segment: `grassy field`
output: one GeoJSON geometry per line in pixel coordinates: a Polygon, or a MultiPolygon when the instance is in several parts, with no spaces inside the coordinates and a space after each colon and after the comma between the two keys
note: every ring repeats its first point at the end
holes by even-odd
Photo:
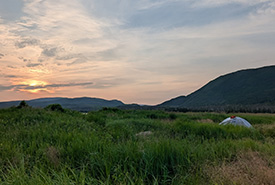
{"type": "Polygon", "coordinates": [[[246,119],[253,125],[254,129],[248,129],[243,127],[221,126],[217,124],[230,115],[217,113],[174,113],[155,111],[106,109],[86,114],[67,110],[63,111],[52,111],[48,109],[34,109],[29,107],[25,108],[0,109],[0,185],[11,184],[92,184],[271,184],[275,184],[275,114],[234,114],[246,119]]]}

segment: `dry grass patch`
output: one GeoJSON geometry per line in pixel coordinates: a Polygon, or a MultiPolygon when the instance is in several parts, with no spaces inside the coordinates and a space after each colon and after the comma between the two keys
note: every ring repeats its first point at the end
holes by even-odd
{"type": "Polygon", "coordinates": [[[214,123],[214,121],[210,119],[201,119],[199,120],[198,121],[198,122],[203,123],[214,123]]]}
{"type": "Polygon", "coordinates": [[[47,158],[50,162],[50,163],[54,165],[54,167],[58,167],[60,163],[60,153],[58,149],[52,146],[48,147],[46,150],[46,154],[47,158]]]}
{"type": "Polygon", "coordinates": [[[218,167],[213,167],[207,168],[207,174],[210,178],[210,180],[213,184],[236,185],[275,185],[275,161],[269,161],[265,159],[257,152],[248,151],[250,152],[239,154],[235,161],[229,163],[225,163],[218,167]]]}
{"type": "Polygon", "coordinates": [[[275,124],[259,124],[261,125],[257,125],[253,126],[256,128],[263,129],[274,129],[275,128],[275,124]]]}
{"type": "MultiPolygon", "coordinates": [[[[275,124],[266,124],[262,125],[258,125],[254,127],[259,130],[265,137],[270,137],[275,139],[275,124]]],[[[273,141],[275,141],[274,139],[273,141]]]]}

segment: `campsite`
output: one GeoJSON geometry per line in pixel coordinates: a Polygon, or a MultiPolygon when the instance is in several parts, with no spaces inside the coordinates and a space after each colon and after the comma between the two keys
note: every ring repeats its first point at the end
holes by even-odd
{"type": "Polygon", "coordinates": [[[61,106],[53,106],[56,108],[34,108],[27,106],[0,109],[0,184],[119,184],[265,184],[274,184],[275,168],[275,114],[234,113],[234,115],[247,120],[254,128],[248,128],[243,126],[225,125],[218,125],[225,119],[233,114],[207,112],[188,112],[184,113],[174,112],[167,112],[159,110],[122,110],[115,108],[104,108],[98,111],[91,111],[86,114],[62,108],[61,106]]]}
{"type": "Polygon", "coordinates": [[[0,0],[0,185],[275,185],[275,7],[275,0],[113,0],[109,1],[97,0],[0,0]]]}

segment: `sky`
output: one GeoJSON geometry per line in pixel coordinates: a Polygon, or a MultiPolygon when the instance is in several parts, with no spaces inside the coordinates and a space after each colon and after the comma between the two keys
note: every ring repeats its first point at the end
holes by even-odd
{"type": "Polygon", "coordinates": [[[108,99],[117,99],[127,103],[134,103],[154,105],[178,96],[190,94],[218,76],[242,69],[255,68],[275,64],[275,0],[107,0],[0,0],[0,101],[23,100],[46,97],[94,97],[108,99]]]}

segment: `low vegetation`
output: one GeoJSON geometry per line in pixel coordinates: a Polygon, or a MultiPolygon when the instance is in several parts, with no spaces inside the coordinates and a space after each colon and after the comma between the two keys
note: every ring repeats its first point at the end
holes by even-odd
{"type": "Polygon", "coordinates": [[[53,105],[43,109],[35,109],[28,106],[18,108],[0,109],[0,184],[118,184],[256,184],[274,184],[275,160],[275,114],[237,114],[252,123],[254,129],[230,126],[221,126],[217,124],[230,115],[218,113],[177,113],[160,111],[130,110],[121,110],[113,108],[107,108],[86,114],[65,109],[57,105],[53,105]]]}

